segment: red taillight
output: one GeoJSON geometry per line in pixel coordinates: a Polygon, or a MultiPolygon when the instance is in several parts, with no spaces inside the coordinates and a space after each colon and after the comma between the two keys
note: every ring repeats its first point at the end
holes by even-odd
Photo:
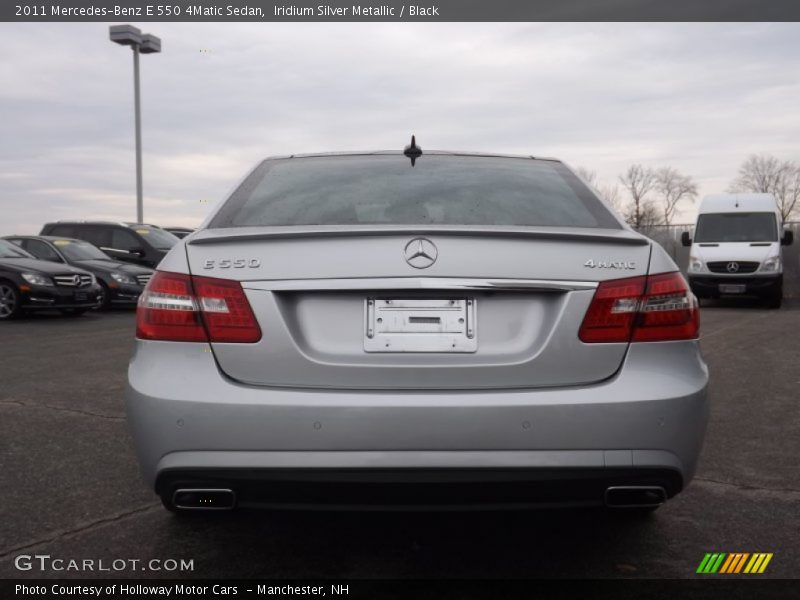
{"type": "Polygon", "coordinates": [[[585,343],[595,343],[661,341],[693,339],[698,337],[699,329],[698,313],[695,300],[681,274],[676,272],[600,282],[580,329],[579,338],[585,343]]]}
{"type": "Polygon", "coordinates": [[[136,334],[140,339],[171,341],[199,341],[252,343],[261,339],[261,331],[240,283],[235,281],[156,271],[139,299],[136,334]]]}
{"type": "Polygon", "coordinates": [[[607,281],[601,282],[587,311],[579,333],[579,338],[585,343],[610,342],[630,342],[631,334],[638,308],[639,302],[644,292],[647,280],[645,276],[607,281]]]}
{"type": "Polygon", "coordinates": [[[639,310],[639,314],[632,338],[633,342],[681,340],[698,338],[699,333],[699,321],[696,300],[689,290],[685,280],[679,272],[661,274],[648,276],[647,288],[639,310]]]}

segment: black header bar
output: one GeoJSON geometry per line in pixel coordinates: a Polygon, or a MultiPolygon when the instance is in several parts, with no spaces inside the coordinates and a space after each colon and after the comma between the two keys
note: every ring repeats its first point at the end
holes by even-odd
{"type": "Polygon", "coordinates": [[[85,22],[89,21],[108,22],[128,21],[133,22],[260,22],[574,22],[755,22],[800,21],[800,1],[796,0],[420,0],[413,1],[397,0],[288,0],[284,1],[242,0],[3,0],[0,4],[0,22],[85,22]]]}

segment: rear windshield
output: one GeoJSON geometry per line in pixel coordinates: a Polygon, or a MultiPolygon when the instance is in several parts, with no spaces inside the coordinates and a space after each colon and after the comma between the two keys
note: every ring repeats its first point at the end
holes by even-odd
{"type": "Polygon", "coordinates": [[[110,260],[110,257],[93,245],[84,241],[59,239],[52,242],[68,260],[76,260],[74,261],[99,259],[100,260],[110,260]]]}
{"type": "Polygon", "coordinates": [[[711,213],[699,215],[694,241],[700,243],[778,241],[776,217],[774,213],[711,213]]]}
{"type": "Polygon", "coordinates": [[[134,231],[145,239],[155,248],[161,250],[170,250],[179,240],[175,235],[165,230],[153,227],[138,225],[135,224],[130,226],[134,231]]]}
{"type": "Polygon", "coordinates": [[[362,224],[544,226],[621,229],[619,223],[589,189],[561,163],[528,159],[439,155],[422,155],[413,168],[409,159],[401,155],[337,156],[266,160],[237,189],[212,221],[211,227],[330,225],[358,225],[362,224]]]}

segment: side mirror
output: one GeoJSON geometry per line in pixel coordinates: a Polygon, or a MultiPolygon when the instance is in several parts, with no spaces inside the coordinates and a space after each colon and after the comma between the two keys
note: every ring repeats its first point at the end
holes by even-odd
{"type": "Polygon", "coordinates": [[[687,231],[683,231],[681,235],[681,242],[684,247],[690,247],[692,244],[692,239],[687,231]]]}
{"type": "Polygon", "coordinates": [[[785,230],[781,239],[781,245],[788,246],[792,244],[793,242],[793,231],[789,230],[785,230]]]}

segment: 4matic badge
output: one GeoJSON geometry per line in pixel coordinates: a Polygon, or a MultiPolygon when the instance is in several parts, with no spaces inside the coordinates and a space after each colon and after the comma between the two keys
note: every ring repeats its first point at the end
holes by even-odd
{"type": "Polygon", "coordinates": [[[609,261],[605,260],[597,261],[590,259],[584,263],[584,267],[591,268],[617,269],[624,270],[636,270],[636,263],[633,261],[609,261]]]}

